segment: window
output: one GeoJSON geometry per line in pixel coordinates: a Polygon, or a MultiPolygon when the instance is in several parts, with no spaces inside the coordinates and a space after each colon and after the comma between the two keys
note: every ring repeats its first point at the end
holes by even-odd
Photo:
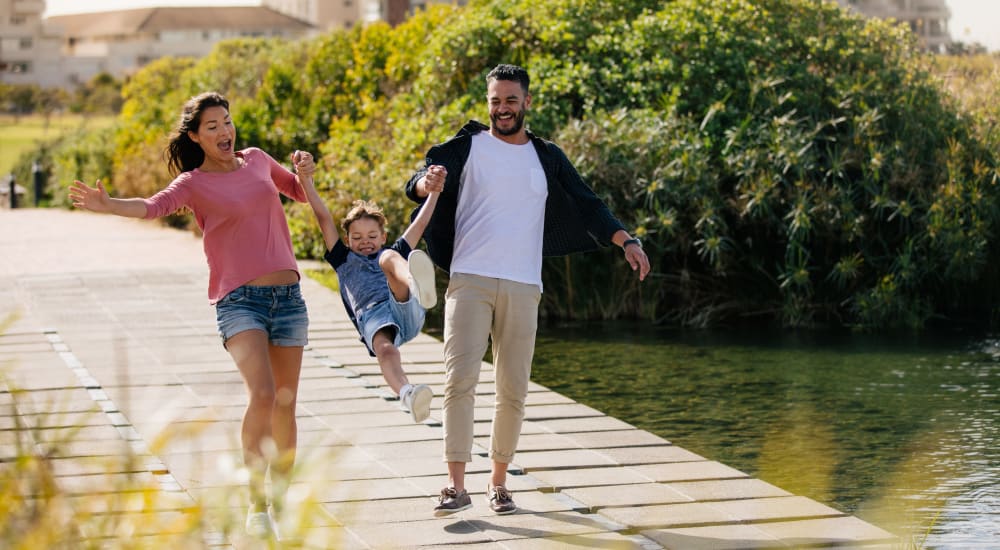
{"type": "Polygon", "coordinates": [[[19,48],[23,50],[27,50],[32,49],[33,41],[31,37],[22,37],[19,41],[19,48]]]}
{"type": "Polygon", "coordinates": [[[25,16],[13,15],[10,18],[11,25],[16,26],[25,24],[27,22],[27,18],[25,16]]]}

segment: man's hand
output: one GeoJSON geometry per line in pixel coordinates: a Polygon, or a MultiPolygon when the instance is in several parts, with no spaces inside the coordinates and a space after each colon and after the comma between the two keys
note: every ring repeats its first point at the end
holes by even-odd
{"type": "Polygon", "coordinates": [[[427,194],[443,191],[447,175],[447,170],[444,166],[438,165],[431,165],[422,179],[423,183],[423,191],[427,194]]]}
{"type": "Polygon", "coordinates": [[[625,257],[633,271],[639,270],[639,276],[640,282],[644,280],[650,270],[650,266],[648,258],[642,247],[637,244],[628,244],[624,249],[625,257]]]}
{"type": "Polygon", "coordinates": [[[291,161],[296,173],[304,177],[312,177],[315,171],[315,164],[312,155],[308,152],[296,150],[291,156],[291,161]]]}

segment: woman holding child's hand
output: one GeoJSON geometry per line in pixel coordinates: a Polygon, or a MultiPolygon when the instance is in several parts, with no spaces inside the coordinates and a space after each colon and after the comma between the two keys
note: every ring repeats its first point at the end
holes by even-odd
{"type": "Polygon", "coordinates": [[[209,268],[208,299],[216,308],[218,333],[246,384],[247,404],[241,428],[244,461],[250,472],[249,508],[246,523],[247,532],[256,536],[277,538],[276,516],[280,513],[294,460],[297,442],[296,403],[304,346],[307,342],[308,314],[299,287],[300,278],[280,193],[302,203],[308,201],[302,183],[310,184],[315,165],[311,154],[297,150],[292,156],[295,174],[257,147],[236,150],[236,130],[229,112],[229,102],[219,93],[207,92],[192,98],[183,106],[179,124],[171,134],[167,150],[168,165],[175,178],[166,188],[149,198],[111,198],[99,180],[93,188],[76,180],[68,193],[75,207],[139,219],[165,216],[185,207],[191,209],[203,234],[203,245],[209,268]],[[265,491],[265,478],[270,474],[271,495],[265,491]]]}

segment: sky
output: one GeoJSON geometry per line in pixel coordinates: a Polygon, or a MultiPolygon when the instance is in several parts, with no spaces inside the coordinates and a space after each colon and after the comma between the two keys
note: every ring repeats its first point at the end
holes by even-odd
{"type": "MultiPolygon", "coordinates": [[[[978,42],[985,45],[992,51],[1000,51],[1000,0],[946,0],[953,15],[949,23],[949,29],[953,38],[967,43],[978,42]]],[[[88,0],[84,2],[80,0],[46,0],[47,15],[53,15],[157,6],[171,6],[198,5],[205,6],[260,5],[259,0],[88,0]]]]}

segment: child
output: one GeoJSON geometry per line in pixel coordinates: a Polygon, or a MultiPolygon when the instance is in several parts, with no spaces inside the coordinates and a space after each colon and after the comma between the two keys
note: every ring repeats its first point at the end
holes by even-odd
{"type": "Polygon", "coordinates": [[[370,354],[376,357],[384,378],[416,422],[423,422],[429,415],[433,392],[426,384],[411,385],[402,369],[398,347],[416,336],[422,328],[426,310],[437,304],[433,264],[425,252],[414,248],[419,241],[432,215],[437,201],[438,193],[431,194],[411,224],[396,242],[386,248],[385,217],[380,208],[370,201],[357,201],[342,223],[347,243],[341,241],[329,210],[319,196],[310,178],[303,178],[305,192],[322,231],[327,251],[324,257],[337,272],[341,295],[347,310],[370,354]]]}

